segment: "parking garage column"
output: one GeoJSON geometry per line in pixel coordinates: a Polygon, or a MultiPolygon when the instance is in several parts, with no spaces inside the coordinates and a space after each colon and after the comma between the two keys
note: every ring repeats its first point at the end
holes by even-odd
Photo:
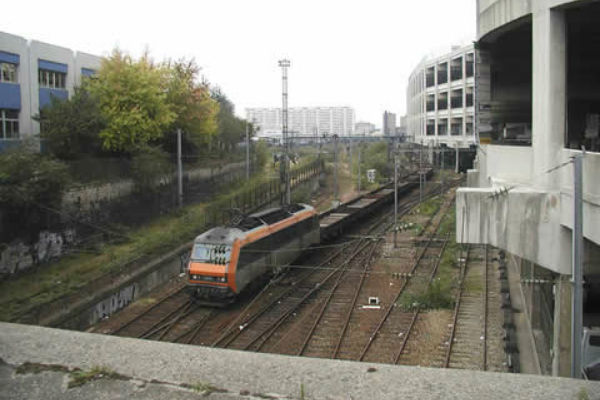
{"type": "Polygon", "coordinates": [[[564,146],[566,103],[566,33],[564,12],[560,10],[552,10],[544,6],[533,12],[532,32],[534,44],[532,58],[532,136],[534,179],[533,185],[547,190],[558,190],[558,175],[543,173],[559,163],[561,150],[564,146]]]}

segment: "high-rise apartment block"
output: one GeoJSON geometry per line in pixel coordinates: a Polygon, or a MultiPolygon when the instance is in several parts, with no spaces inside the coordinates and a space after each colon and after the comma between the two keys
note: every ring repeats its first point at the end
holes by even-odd
{"type": "MultiPolygon", "coordinates": [[[[299,107],[288,109],[288,130],[291,135],[297,136],[332,135],[347,136],[352,135],[354,131],[355,115],[354,110],[349,107],[299,107]]],[[[246,117],[248,121],[252,121],[260,127],[259,135],[274,135],[281,134],[282,129],[281,108],[246,108],[246,117]]]]}
{"type": "Polygon", "coordinates": [[[385,111],[383,115],[382,132],[383,136],[395,136],[396,134],[396,114],[388,111],[385,111]]]}

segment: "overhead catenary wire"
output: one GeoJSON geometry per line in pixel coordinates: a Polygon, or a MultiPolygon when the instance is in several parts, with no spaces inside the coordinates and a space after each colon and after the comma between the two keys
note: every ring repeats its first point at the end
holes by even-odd
{"type": "MultiPolygon", "coordinates": [[[[333,270],[337,269],[334,267],[329,267],[316,265],[306,264],[301,265],[299,264],[291,264],[285,266],[286,269],[309,270],[322,270],[324,271],[333,270]]],[[[277,264],[262,263],[261,266],[269,268],[274,270],[276,269],[280,269],[283,265],[277,264]]],[[[384,275],[388,275],[393,276],[394,274],[390,272],[382,271],[370,271],[369,274],[384,275]]],[[[364,270],[351,268],[346,270],[348,272],[354,272],[362,274],[364,270]]],[[[396,275],[401,277],[411,275],[408,273],[401,273],[396,275]]],[[[412,259],[407,259],[407,262],[412,262],[412,259]]]]}
{"type": "MultiPolygon", "coordinates": [[[[573,159],[563,162],[548,169],[534,176],[530,179],[533,181],[544,176],[562,168],[568,165],[573,163],[573,159]]],[[[508,193],[508,192],[520,187],[523,187],[523,185],[514,184],[516,185],[503,186],[494,191],[494,193],[490,194],[487,198],[495,198],[508,193]]]]}
{"type": "MultiPolygon", "coordinates": [[[[243,252],[254,253],[261,253],[266,254],[281,253],[303,251],[313,250],[317,249],[334,248],[342,247],[347,245],[361,241],[363,239],[370,239],[374,241],[379,240],[385,238],[385,236],[368,236],[368,235],[361,238],[358,238],[351,240],[333,244],[305,247],[297,247],[281,249],[274,250],[274,249],[267,250],[257,249],[249,249],[243,248],[243,252]]],[[[413,239],[406,240],[398,240],[397,243],[400,244],[414,244],[419,242],[419,240],[413,239]]],[[[442,238],[437,240],[442,241],[442,238]]]]}

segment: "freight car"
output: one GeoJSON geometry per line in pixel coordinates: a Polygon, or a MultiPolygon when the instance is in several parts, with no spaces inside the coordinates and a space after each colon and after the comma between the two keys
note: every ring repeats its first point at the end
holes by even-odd
{"type": "MultiPolygon", "coordinates": [[[[394,201],[394,193],[393,184],[389,184],[357,197],[333,209],[323,212],[320,216],[320,234],[322,242],[335,238],[339,236],[358,221],[375,212],[394,201]]],[[[398,194],[399,198],[403,197],[408,192],[418,186],[418,175],[414,174],[410,174],[402,177],[403,181],[398,183],[398,194]]],[[[433,173],[432,169],[427,169],[424,174],[427,179],[430,179],[433,173]]]]}
{"type": "Polygon", "coordinates": [[[312,206],[301,204],[296,204],[283,208],[275,208],[249,215],[233,225],[215,227],[195,238],[187,270],[188,289],[195,298],[226,303],[233,301],[240,292],[270,273],[277,273],[279,269],[288,265],[299,256],[302,250],[320,241],[318,215],[312,206]]]}

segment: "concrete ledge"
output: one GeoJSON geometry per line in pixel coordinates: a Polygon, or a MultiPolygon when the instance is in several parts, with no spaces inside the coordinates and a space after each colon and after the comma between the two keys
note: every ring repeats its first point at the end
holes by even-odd
{"type": "Polygon", "coordinates": [[[155,387],[136,398],[181,398],[181,383],[212,385],[224,391],[208,394],[208,398],[290,398],[345,399],[507,399],[511,398],[542,399],[600,399],[600,383],[538,376],[410,367],[305,358],[234,351],[116,337],[33,326],[0,323],[0,358],[10,366],[2,365],[2,393],[13,394],[12,398],[45,399],[58,398],[108,398],[108,393],[121,395],[112,398],[128,398],[133,382],[143,382],[140,386],[155,387]],[[94,381],[76,389],[68,389],[56,372],[45,372],[36,375],[36,383],[31,383],[32,375],[17,375],[9,369],[27,362],[60,365],[70,368],[89,369],[94,366],[102,366],[133,379],[129,381],[94,381]]]}
{"type": "Polygon", "coordinates": [[[536,190],[526,187],[511,187],[507,192],[505,187],[494,187],[490,188],[461,188],[456,191],[456,240],[460,243],[490,244],[556,272],[562,274],[570,274],[570,254],[571,238],[560,225],[560,193],[536,190]]]}

